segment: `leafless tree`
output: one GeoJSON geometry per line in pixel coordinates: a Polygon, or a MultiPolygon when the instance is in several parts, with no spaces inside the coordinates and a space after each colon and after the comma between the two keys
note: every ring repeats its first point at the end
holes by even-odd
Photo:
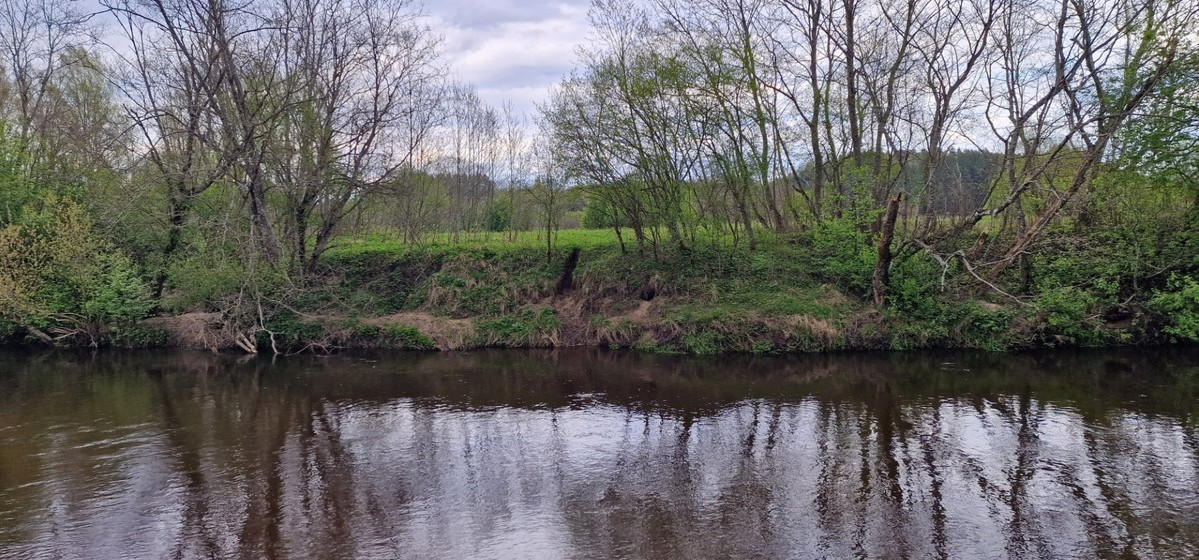
{"type": "Polygon", "coordinates": [[[309,269],[330,246],[345,218],[374,194],[397,185],[436,124],[443,94],[437,57],[438,40],[421,21],[421,15],[411,3],[380,0],[285,0],[278,5],[273,19],[279,28],[272,33],[271,48],[281,61],[279,85],[291,95],[270,149],[272,180],[279,185],[287,201],[288,227],[295,264],[309,269]]]}

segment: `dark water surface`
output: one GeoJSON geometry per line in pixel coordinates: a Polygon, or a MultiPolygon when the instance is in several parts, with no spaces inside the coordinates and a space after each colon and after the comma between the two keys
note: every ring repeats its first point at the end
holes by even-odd
{"type": "Polygon", "coordinates": [[[247,360],[202,353],[0,354],[0,558],[653,558],[1199,558],[1199,351],[1174,349],[1018,354],[920,354],[688,359],[587,350],[409,354],[247,360]]]}

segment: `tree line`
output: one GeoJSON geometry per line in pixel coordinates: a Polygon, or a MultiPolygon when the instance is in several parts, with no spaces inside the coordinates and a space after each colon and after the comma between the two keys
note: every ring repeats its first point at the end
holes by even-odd
{"type": "Polygon", "coordinates": [[[552,258],[554,232],[585,196],[584,225],[612,229],[621,247],[655,258],[665,251],[686,251],[705,238],[731,239],[733,250],[756,251],[763,236],[842,226],[870,233],[874,300],[885,305],[894,261],[922,257],[1013,299],[1032,289],[1035,262],[1062,222],[1120,232],[1139,269],[1131,278],[1162,278],[1184,265],[1178,257],[1140,258],[1166,231],[1194,229],[1199,120],[1196,0],[916,0],[894,3],[877,0],[595,0],[590,13],[592,32],[573,69],[532,117],[484,102],[472,86],[452,79],[438,38],[413,0],[101,0],[97,14],[54,0],[0,0],[0,317],[43,338],[94,336],[100,324],[143,316],[177,292],[171,310],[212,304],[252,324],[320,269],[323,257],[349,234],[381,233],[418,245],[436,233],[455,238],[539,230],[552,258]]]}
{"type": "Polygon", "coordinates": [[[847,220],[879,235],[873,298],[882,305],[893,256],[922,251],[944,265],[955,259],[987,285],[1012,266],[1028,272],[1030,251],[1064,214],[1092,200],[1102,175],[1135,168],[1140,180],[1195,196],[1194,155],[1178,148],[1195,142],[1196,4],[1193,0],[1083,2],[1078,0],[932,0],[895,3],[869,0],[652,0],[598,0],[591,13],[595,39],[581,50],[580,66],[557,87],[545,111],[557,160],[612,212],[611,224],[631,227],[639,247],[686,246],[696,227],[726,232],[753,248],[759,230],[786,231],[819,226],[830,220],[847,220]],[[999,222],[982,241],[979,226],[999,222]],[[962,252],[978,240],[982,251],[962,252]],[[1144,144],[1146,134],[1160,141],[1144,144]]]}
{"type": "MultiPolygon", "coordinates": [[[[86,13],[74,4],[45,0],[0,1],[0,233],[0,315],[20,323],[86,316],[72,301],[94,300],[113,284],[145,282],[151,300],[158,301],[175,286],[202,284],[218,277],[225,288],[240,283],[238,293],[258,293],[257,281],[272,276],[300,284],[340,236],[367,231],[396,232],[415,244],[435,232],[458,233],[539,226],[544,220],[525,207],[538,207],[537,172],[527,118],[508,104],[495,108],[481,100],[473,86],[452,79],[437,36],[412,0],[101,0],[99,13],[86,13]],[[121,261],[122,279],[102,279],[115,273],[87,256],[102,253],[121,261]]],[[[111,314],[124,306],[110,301],[111,314]]]]}

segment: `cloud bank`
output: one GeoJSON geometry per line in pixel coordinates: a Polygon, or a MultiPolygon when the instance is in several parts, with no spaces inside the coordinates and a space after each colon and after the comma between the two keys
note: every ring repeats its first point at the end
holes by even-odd
{"type": "Polygon", "coordinates": [[[588,35],[587,17],[589,0],[497,0],[481,2],[477,0],[449,0],[425,4],[431,28],[444,37],[443,53],[455,78],[476,85],[481,99],[497,108],[510,99],[517,111],[535,112],[537,103],[544,101],[549,88],[560,80],[573,66],[576,48],[588,35]]]}

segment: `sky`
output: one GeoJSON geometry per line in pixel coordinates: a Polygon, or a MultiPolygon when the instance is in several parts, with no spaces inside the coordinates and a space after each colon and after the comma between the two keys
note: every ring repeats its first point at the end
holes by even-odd
{"type": "Polygon", "coordinates": [[[537,103],[545,100],[549,88],[561,80],[575,64],[575,48],[588,36],[587,12],[590,4],[589,0],[425,0],[424,7],[430,27],[443,37],[443,56],[457,79],[475,85],[481,98],[496,109],[509,99],[518,111],[526,111],[532,117],[537,103]]]}
{"type": "MultiPolygon", "coordinates": [[[[536,110],[536,104],[546,99],[549,88],[560,81],[574,65],[576,48],[588,37],[587,14],[591,0],[415,0],[423,8],[428,26],[443,39],[442,54],[455,79],[475,85],[481,98],[497,109],[510,100],[518,112],[525,111],[531,118],[536,110]]],[[[78,9],[86,13],[100,13],[104,9],[98,0],[76,0],[78,9]]]]}

